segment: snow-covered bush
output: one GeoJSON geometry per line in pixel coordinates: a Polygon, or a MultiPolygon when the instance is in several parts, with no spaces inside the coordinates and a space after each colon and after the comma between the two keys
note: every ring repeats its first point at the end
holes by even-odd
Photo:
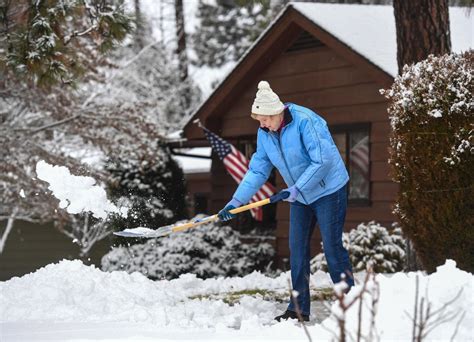
{"type": "Polygon", "coordinates": [[[153,279],[173,279],[184,273],[192,273],[202,278],[221,276],[241,276],[256,270],[263,270],[271,263],[274,253],[273,247],[268,243],[259,242],[248,244],[242,243],[240,233],[227,226],[221,226],[217,223],[209,223],[183,232],[175,233],[163,238],[146,240],[142,243],[126,247],[115,247],[102,258],[102,269],[108,271],[123,270],[131,273],[137,271],[142,273],[153,279]]]}
{"type": "Polygon", "coordinates": [[[142,158],[114,159],[107,163],[106,170],[110,175],[108,182],[108,190],[111,200],[129,208],[127,217],[117,215],[108,222],[114,231],[132,227],[140,226],[157,227],[169,224],[186,217],[185,193],[186,193],[183,171],[172,157],[168,147],[157,144],[154,158],[142,158]]]}
{"type": "Polygon", "coordinates": [[[412,242],[424,267],[429,271],[434,271],[436,266],[443,263],[447,259],[454,259],[462,269],[474,271],[474,259],[471,254],[474,249],[474,216],[471,209],[474,198],[474,131],[473,127],[474,59],[474,50],[462,54],[454,54],[437,57],[431,56],[427,59],[411,66],[404,67],[402,75],[398,76],[390,89],[382,92],[390,102],[388,110],[390,115],[392,129],[390,159],[394,181],[400,184],[395,210],[404,233],[412,242]]]}
{"type": "MultiPolygon", "coordinates": [[[[390,231],[376,222],[372,221],[366,224],[364,223],[359,224],[357,228],[352,230],[348,233],[343,233],[343,244],[348,251],[354,272],[366,270],[369,264],[376,273],[394,273],[403,270],[405,261],[405,250],[406,246],[405,241],[401,234],[401,229],[397,227],[390,231]]],[[[311,272],[319,270],[327,271],[328,269],[324,253],[320,253],[311,260],[311,272]]]]}

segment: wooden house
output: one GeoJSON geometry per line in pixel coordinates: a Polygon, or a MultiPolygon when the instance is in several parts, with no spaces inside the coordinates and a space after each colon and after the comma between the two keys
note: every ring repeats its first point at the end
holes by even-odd
{"type": "MultiPolygon", "coordinates": [[[[346,224],[346,230],[356,227],[359,223],[374,220],[389,228],[395,220],[392,210],[398,187],[391,179],[388,161],[389,151],[390,121],[387,112],[387,100],[378,92],[382,88],[389,88],[397,74],[395,23],[392,6],[347,5],[312,3],[290,3],[270,25],[221,83],[196,111],[183,130],[188,146],[208,146],[202,131],[194,122],[198,118],[202,124],[236,146],[250,158],[254,150],[258,123],[250,118],[250,111],[259,80],[267,80],[283,102],[291,102],[308,107],[325,118],[350,174],[349,201],[346,224]]],[[[210,180],[209,211],[215,213],[230,199],[237,186],[234,180],[227,174],[221,161],[213,153],[210,180]]],[[[271,213],[265,216],[268,223],[275,222],[275,246],[279,261],[289,256],[288,239],[289,204],[279,202],[277,210],[265,209],[271,213]]],[[[467,36],[464,30],[472,27],[472,17],[466,16],[461,8],[450,8],[452,45],[454,51],[465,50],[472,46],[472,32],[467,36]]],[[[316,229],[312,243],[312,250],[315,254],[320,248],[320,236],[316,229]]],[[[287,187],[277,173],[272,180],[278,189],[287,187]]]]}

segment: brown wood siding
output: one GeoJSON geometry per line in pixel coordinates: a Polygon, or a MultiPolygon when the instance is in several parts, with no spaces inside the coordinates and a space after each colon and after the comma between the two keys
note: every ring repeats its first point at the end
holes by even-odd
{"type": "MultiPolygon", "coordinates": [[[[297,19],[300,27],[306,30],[327,45],[291,52],[281,53],[281,48],[269,49],[266,41],[239,66],[229,79],[214,97],[219,104],[209,102],[201,117],[220,125],[216,128],[221,136],[229,140],[235,140],[242,137],[255,137],[259,124],[250,118],[251,107],[259,80],[268,80],[273,89],[284,102],[293,102],[310,108],[325,118],[331,130],[339,126],[364,123],[370,125],[370,168],[371,192],[370,205],[363,207],[350,206],[348,209],[345,230],[350,230],[362,222],[374,220],[389,228],[395,218],[391,211],[398,187],[391,181],[389,173],[388,154],[390,127],[387,111],[387,102],[380,94],[379,89],[389,87],[392,81],[391,77],[345,46],[335,38],[298,14],[293,13],[288,17],[293,20],[297,19]],[[263,68],[261,61],[262,52],[266,49],[271,57],[263,68]],[[252,68],[249,63],[256,63],[252,68]],[[240,86],[233,87],[235,82],[240,86]],[[255,73],[247,72],[254,69],[255,73]]],[[[219,160],[214,160],[212,170],[212,206],[215,211],[219,210],[231,197],[237,185],[227,173],[219,160]]],[[[279,203],[277,213],[278,221],[275,244],[278,256],[277,265],[281,266],[280,260],[288,256],[288,237],[289,209],[287,203],[279,203]]],[[[320,237],[317,229],[311,243],[313,256],[320,250],[320,237]]],[[[275,30],[275,35],[284,35],[284,28],[288,23],[284,21],[275,30]]],[[[286,35],[286,43],[298,35],[292,26],[292,33],[286,35]]],[[[277,189],[284,188],[281,177],[277,177],[277,189]]],[[[194,136],[188,127],[189,137],[194,136]]],[[[267,40],[276,42],[273,36],[267,40]]]]}
{"type": "MultiPolygon", "coordinates": [[[[222,135],[227,138],[234,138],[244,135],[255,135],[259,124],[249,117],[251,105],[254,97],[258,81],[262,79],[268,80],[274,90],[283,101],[296,103],[313,109],[325,118],[330,127],[360,123],[370,123],[371,179],[371,205],[366,207],[348,207],[345,229],[347,231],[355,227],[362,222],[374,220],[389,228],[394,219],[392,206],[398,187],[390,181],[388,161],[388,149],[390,127],[386,110],[387,103],[378,91],[382,86],[365,74],[363,70],[351,64],[326,47],[319,47],[308,50],[283,54],[253,81],[254,87],[245,90],[234,104],[228,108],[222,122],[222,135]]],[[[216,167],[213,171],[213,192],[215,196],[216,210],[226,203],[236,188],[235,182],[226,174],[223,167],[216,167]]],[[[287,258],[289,254],[288,246],[289,206],[285,203],[280,203],[277,213],[276,246],[278,258],[287,258]]],[[[316,229],[311,243],[313,256],[320,251],[320,231],[316,229]]],[[[278,177],[278,188],[284,188],[280,177],[278,177]]]]}
{"type": "Polygon", "coordinates": [[[185,174],[186,183],[187,189],[188,194],[192,195],[196,193],[211,193],[210,174],[207,172],[198,173],[191,173],[185,174]]]}
{"type": "Polygon", "coordinates": [[[210,205],[212,213],[217,213],[231,198],[237,186],[236,182],[232,178],[226,171],[224,165],[213,152],[212,158],[211,173],[212,174],[211,181],[211,186],[212,190],[211,197],[211,205],[210,205]]]}

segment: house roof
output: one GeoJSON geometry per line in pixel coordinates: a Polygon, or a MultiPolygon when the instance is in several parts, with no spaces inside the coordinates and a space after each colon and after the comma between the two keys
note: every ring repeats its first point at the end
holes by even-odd
{"type": "Polygon", "coordinates": [[[196,147],[198,148],[193,148],[186,151],[189,156],[182,156],[176,155],[172,158],[179,163],[178,164],[182,167],[184,173],[187,174],[209,172],[211,168],[211,158],[210,160],[211,152],[211,147],[196,147]],[[209,159],[195,158],[191,155],[196,155],[209,157],[209,159]]]}
{"type": "MultiPolygon", "coordinates": [[[[397,53],[395,20],[392,6],[335,4],[311,3],[290,3],[294,8],[310,20],[331,34],[389,74],[394,77],[398,74],[397,53]]],[[[452,51],[457,52],[465,51],[473,47],[473,17],[466,8],[458,7],[450,7],[449,10],[451,31],[452,51]]]]}
{"type": "MultiPolygon", "coordinates": [[[[245,88],[246,75],[252,75],[272,61],[288,47],[284,45],[294,41],[295,37],[303,30],[307,31],[328,46],[340,52],[344,52],[354,63],[365,68],[372,75],[386,85],[392,82],[394,77],[398,74],[395,21],[393,10],[393,6],[377,5],[360,5],[290,2],[280,13],[240,59],[231,71],[194,113],[184,128],[184,136],[194,139],[201,134],[192,123],[197,118],[205,119],[214,113],[219,113],[228,106],[226,99],[232,98],[245,88]]],[[[473,15],[467,8],[457,7],[450,7],[450,23],[451,29],[452,51],[457,52],[465,51],[473,48],[473,15]]]]}

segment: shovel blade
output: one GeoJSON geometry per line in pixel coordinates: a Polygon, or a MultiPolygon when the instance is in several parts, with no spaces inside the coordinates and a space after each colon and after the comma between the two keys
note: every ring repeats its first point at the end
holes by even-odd
{"type": "Polygon", "coordinates": [[[139,227],[131,229],[126,229],[122,231],[112,233],[117,236],[125,237],[144,238],[153,238],[162,237],[168,235],[172,232],[174,225],[167,226],[161,227],[157,229],[152,229],[145,227],[139,227]]]}

